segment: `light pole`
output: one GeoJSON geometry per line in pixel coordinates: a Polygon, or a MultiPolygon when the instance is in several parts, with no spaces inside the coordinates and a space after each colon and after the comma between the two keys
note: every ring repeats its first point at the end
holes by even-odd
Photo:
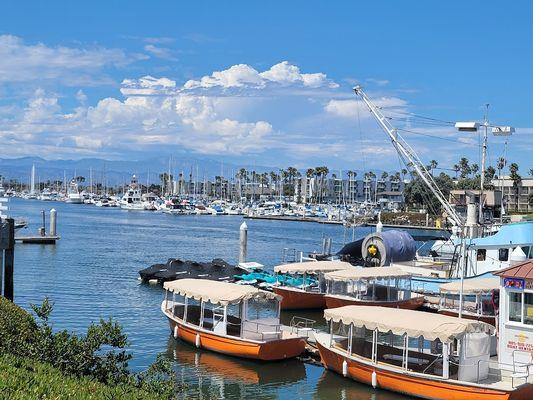
{"type": "MultiPolygon", "coordinates": [[[[465,132],[478,132],[480,127],[483,126],[483,135],[482,150],[481,167],[480,184],[479,207],[479,211],[478,220],[480,224],[483,224],[483,197],[485,178],[486,158],[488,139],[488,128],[491,127],[488,117],[489,104],[488,103],[484,105],[486,109],[483,122],[482,124],[475,122],[457,122],[455,125],[458,131],[465,132]]],[[[492,126],[492,132],[494,136],[509,136],[514,132],[514,128],[509,126],[492,126]]]]}

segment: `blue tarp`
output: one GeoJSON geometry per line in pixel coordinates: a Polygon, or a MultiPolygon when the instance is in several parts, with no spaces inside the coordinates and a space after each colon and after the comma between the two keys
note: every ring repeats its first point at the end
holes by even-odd
{"type": "Polygon", "coordinates": [[[385,265],[388,265],[392,262],[396,262],[409,261],[414,259],[416,255],[416,244],[413,238],[406,232],[402,230],[387,230],[380,233],[386,249],[386,258],[385,265]]]}
{"type": "Polygon", "coordinates": [[[520,223],[514,223],[503,225],[497,233],[491,236],[480,238],[475,238],[470,241],[469,246],[473,248],[491,248],[495,247],[500,248],[509,247],[513,247],[518,245],[525,246],[533,245],[533,222],[522,222],[520,223]]]}

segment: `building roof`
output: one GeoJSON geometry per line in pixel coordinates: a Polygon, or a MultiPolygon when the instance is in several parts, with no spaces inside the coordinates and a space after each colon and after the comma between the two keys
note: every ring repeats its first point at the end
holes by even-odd
{"type": "Polygon", "coordinates": [[[275,266],[273,271],[277,273],[296,274],[317,274],[323,272],[328,272],[346,269],[350,268],[354,268],[351,264],[347,262],[337,261],[310,261],[306,262],[292,263],[281,265],[275,266]]]}
{"type": "Polygon", "coordinates": [[[528,260],[507,268],[493,273],[495,275],[506,278],[510,278],[533,279],[533,260],[528,260]]]}
{"type": "Polygon", "coordinates": [[[164,283],[164,288],[167,290],[188,298],[192,298],[196,300],[200,300],[216,304],[226,305],[239,303],[245,300],[262,298],[267,299],[275,299],[280,300],[282,297],[271,292],[264,291],[251,286],[203,279],[181,279],[164,283]]]}
{"type": "Polygon", "coordinates": [[[324,311],[324,316],[327,321],[341,322],[345,325],[353,324],[357,327],[364,327],[369,330],[377,330],[384,333],[390,331],[396,335],[406,334],[413,339],[422,336],[427,340],[434,340],[439,339],[443,342],[450,342],[468,333],[480,332],[491,333],[494,329],[491,325],[478,321],[453,317],[435,313],[425,313],[418,311],[392,308],[369,306],[345,306],[324,311]]]}

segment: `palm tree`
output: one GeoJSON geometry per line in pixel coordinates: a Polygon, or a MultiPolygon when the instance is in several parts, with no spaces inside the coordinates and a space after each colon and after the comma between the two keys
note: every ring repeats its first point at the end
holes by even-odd
{"type": "Polygon", "coordinates": [[[463,180],[464,179],[471,173],[471,168],[469,164],[469,162],[467,158],[464,157],[460,159],[459,164],[460,172],[460,176],[463,180]]]}
{"type": "Polygon", "coordinates": [[[453,169],[455,172],[455,177],[457,180],[457,176],[460,169],[460,166],[457,164],[456,163],[453,167],[453,169]]]}
{"type": "Polygon", "coordinates": [[[486,170],[484,176],[485,174],[485,180],[486,182],[484,186],[485,186],[485,188],[492,190],[494,189],[494,184],[493,186],[492,182],[494,179],[496,172],[496,171],[493,166],[489,166],[486,170]]]}
{"type": "MultiPolygon", "coordinates": [[[[306,176],[308,180],[316,176],[316,172],[314,168],[308,168],[306,172],[306,176]]],[[[307,193],[308,199],[310,201],[312,200],[311,197],[310,193],[307,193]]]]}
{"type": "Polygon", "coordinates": [[[519,190],[521,182],[521,177],[518,173],[519,168],[517,163],[513,163],[509,166],[510,176],[511,180],[513,181],[513,186],[515,189],[515,211],[518,211],[519,195],[519,190]]]}
{"type": "Polygon", "coordinates": [[[501,157],[497,159],[499,160],[498,161],[497,168],[498,166],[498,171],[500,171],[505,168],[505,167],[507,164],[507,160],[505,158],[501,157]]]}
{"type": "Polygon", "coordinates": [[[319,188],[317,201],[319,202],[322,200],[324,193],[324,182],[329,172],[329,170],[327,166],[320,166],[315,168],[316,174],[319,179],[319,188]]]}
{"type": "Polygon", "coordinates": [[[295,179],[297,175],[298,171],[296,168],[292,167],[288,167],[287,169],[287,173],[289,185],[289,195],[294,195],[295,191],[294,185],[295,183],[295,179]]]}
{"type": "Polygon", "coordinates": [[[471,172],[474,176],[474,178],[479,170],[479,168],[478,164],[473,164],[470,166],[471,172]]]}
{"type": "Polygon", "coordinates": [[[429,164],[426,168],[428,169],[432,176],[433,176],[433,172],[435,168],[436,169],[438,165],[438,162],[435,160],[431,160],[429,164]]]}

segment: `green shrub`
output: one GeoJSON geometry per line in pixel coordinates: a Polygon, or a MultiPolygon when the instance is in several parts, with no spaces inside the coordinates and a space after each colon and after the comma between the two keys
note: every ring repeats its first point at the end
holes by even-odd
{"type": "Polygon", "coordinates": [[[132,356],[124,350],[128,344],[127,336],[123,332],[121,326],[112,320],[102,320],[97,324],[91,324],[85,335],[76,335],[65,330],[54,332],[48,320],[54,305],[46,298],[40,306],[32,305],[33,310],[39,319],[38,328],[38,333],[33,350],[33,356],[41,361],[49,363],[67,374],[78,376],[89,376],[105,383],[119,383],[128,381],[130,374],[128,368],[128,363],[132,356]]]}
{"type": "Polygon", "coordinates": [[[9,355],[0,355],[0,399],[18,400],[45,399],[99,400],[104,399],[129,400],[143,400],[162,399],[161,393],[152,391],[126,384],[112,385],[106,385],[87,377],[82,378],[66,377],[57,369],[45,363],[37,362],[20,357],[9,355]]]}
{"type": "Polygon", "coordinates": [[[38,327],[33,317],[27,312],[1,296],[0,297],[0,353],[7,353],[25,356],[30,354],[35,343],[38,332],[38,327]]]}
{"type": "MultiPolygon", "coordinates": [[[[128,344],[127,337],[119,324],[110,319],[91,324],[85,335],[80,335],[63,330],[55,333],[48,321],[54,305],[46,298],[40,306],[31,305],[38,321],[30,314],[14,304],[0,297],[0,359],[8,360],[10,367],[20,369],[14,378],[10,378],[3,368],[0,368],[0,398],[17,398],[21,389],[17,389],[19,384],[31,393],[40,393],[34,398],[68,398],[67,392],[60,391],[58,396],[47,395],[47,378],[53,383],[59,374],[68,375],[73,383],[78,378],[93,385],[97,382],[109,386],[104,393],[130,393],[134,393],[133,397],[109,397],[118,398],[136,399],[135,391],[142,391],[153,394],[157,393],[161,398],[171,399],[179,390],[172,378],[174,374],[169,361],[161,357],[145,372],[138,374],[129,373],[128,363],[132,356],[125,350],[128,344]],[[28,361],[32,359],[40,369],[36,371],[28,361]],[[3,386],[2,379],[9,379],[9,386],[3,386]],[[31,380],[33,373],[37,374],[35,383],[31,380]],[[6,390],[11,395],[3,397],[6,390]],[[14,356],[20,358],[8,358],[14,356]]],[[[79,394],[81,399],[98,398],[102,397],[82,397],[89,394],[79,394]]],[[[55,391],[59,388],[49,388],[55,391]]]]}

